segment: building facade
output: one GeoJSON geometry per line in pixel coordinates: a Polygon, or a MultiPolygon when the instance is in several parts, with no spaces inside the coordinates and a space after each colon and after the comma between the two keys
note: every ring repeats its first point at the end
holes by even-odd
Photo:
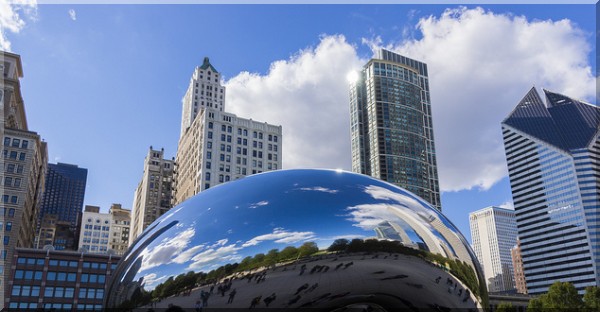
{"type": "Polygon", "coordinates": [[[523,294],[527,294],[527,287],[523,267],[523,260],[521,254],[520,242],[517,238],[517,243],[511,250],[511,255],[513,266],[515,286],[517,292],[523,294]]]}
{"type": "Polygon", "coordinates": [[[359,173],[366,174],[400,186],[414,193],[427,201],[441,211],[441,206],[432,120],[427,65],[423,63],[383,49],[378,52],[377,57],[369,61],[358,75],[358,79],[350,85],[351,138],[352,156],[352,171],[359,173]]]}
{"type": "MultiPolygon", "coordinates": [[[[42,223],[51,227],[45,229],[46,235],[52,230],[52,225],[62,225],[54,229],[55,234],[61,230],[60,235],[52,235],[57,239],[51,243],[55,249],[60,250],[65,249],[76,250],[78,241],[77,232],[82,213],[87,177],[87,169],[80,168],[76,165],[61,163],[55,164],[48,164],[45,180],[45,187],[42,199],[41,209],[38,218],[38,233],[40,235],[42,223]],[[63,231],[64,223],[71,224],[67,232],[63,231]],[[43,222],[45,215],[55,215],[44,222],[43,222]],[[53,224],[47,221],[54,221],[53,224]]],[[[37,243],[36,248],[42,248],[44,244],[37,243]]],[[[47,242],[47,237],[43,241],[47,242]]]]}
{"type": "Polygon", "coordinates": [[[195,68],[191,78],[190,83],[182,101],[183,107],[182,106],[181,137],[185,133],[186,129],[190,127],[198,114],[205,108],[214,109],[218,111],[224,111],[225,105],[225,98],[226,88],[221,85],[220,76],[219,72],[211,65],[208,57],[205,57],[201,66],[195,68]]]}
{"type": "Polygon", "coordinates": [[[600,109],[596,106],[544,89],[545,105],[536,89],[532,88],[502,123],[503,136],[513,200],[515,207],[518,233],[528,294],[534,295],[546,292],[553,282],[558,280],[572,282],[581,294],[587,286],[599,285],[600,276],[600,246],[598,239],[600,232],[600,164],[600,109]]]}
{"type": "Polygon", "coordinates": [[[486,279],[489,292],[501,292],[515,289],[514,274],[511,255],[511,248],[516,244],[517,238],[517,231],[514,211],[507,209],[492,206],[473,212],[469,214],[470,227],[474,251],[482,267],[486,279]]]}
{"type": "Polygon", "coordinates": [[[121,256],[92,254],[70,251],[62,251],[16,248],[8,284],[9,294],[4,305],[10,309],[27,310],[37,310],[77,311],[92,310],[101,311],[105,293],[105,287],[121,256]]]}
{"type": "Polygon", "coordinates": [[[112,204],[109,210],[109,214],[111,217],[111,224],[110,233],[109,250],[113,250],[117,255],[122,255],[126,252],[129,245],[131,228],[131,210],[122,208],[121,204],[112,204]]]}
{"type": "Polygon", "coordinates": [[[173,187],[174,160],[170,160],[164,159],[164,149],[158,150],[154,150],[151,145],[144,163],[144,169],[142,178],[136,189],[134,196],[131,220],[131,232],[129,236],[130,244],[155,220],[166,212],[172,207],[173,187]]]}
{"type": "Polygon", "coordinates": [[[0,255],[0,294],[3,303],[6,295],[6,283],[15,247],[33,247],[36,233],[36,222],[38,217],[44,185],[47,162],[47,147],[38,134],[28,129],[23,99],[20,87],[20,78],[24,75],[19,55],[0,51],[1,56],[0,71],[3,76],[0,80],[0,99],[2,106],[0,110],[2,123],[0,127],[3,155],[0,159],[3,170],[0,170],[0,195],[2,199],[0,218],[0,229],[2,233],[3,246],[0,255]]]}
{"type": "Polygon", "coordinates": [[[101,213],[99,207],[95,206],[86,205],[83,214],[81,225],[81,233],[79,243],[79,250],[83,252],[94,253],[108,253],[121,255],[126,251],[129,244],[130,228],[130,210],[121,208],[121,204],[113,204],[107,213],[101,213]]]}
{"type": "MultiPolygon", "coordinates": [[[[223,99],[217,108],[214,101],[219,101],[222,88],[218,87],[219,98],[215,98],[212,93],[204,94],[199,96],[200,106],[194,114],[193,120],[188,124],[184,119],[182,123],[182,133],[179,142],[176,160],[175,188],[173,205],[175,205],[204,190],[222,183],[238,179],[247,175],[273,170],[282,169],[282,127],[240,117],[224,111],[224,90],[223,99]],[[213,96],[213,105],[208,105],[201,100],[205,100],[213,96]]],[[[211,69],[214,78],[216,70],[205,57],[205,64],[199,68],[211,69]]],[[[193,76],[190,88],[198,82],[193,76]]],[[[184,113],[186,108],[187,94],[184,98],[184,113]]],[[[207,87],[200,84],[201,91],[207,87]]],[[[211,90],[216,92],[217,84],[211,90]]],[[[198,67],[194,75],[200,73],[198,67]]],[[[215,79],[213,83],[219,82],[215,79]]]]}

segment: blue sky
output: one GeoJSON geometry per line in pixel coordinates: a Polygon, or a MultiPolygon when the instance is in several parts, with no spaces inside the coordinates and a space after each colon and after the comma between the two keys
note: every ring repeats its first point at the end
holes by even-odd
{"type": "Polygon", "coordinates": [[[442,192],[443,211],[469,239],[468,213],[490,205],[510,204],[511,198],[501,140],[500,122],[533,85],[560,92],[595,103],[595,5],[489,5],[481,7],[452,5],[82,5],[70,4],[0,8],[0,14],[18,13],[2,27],[4,48],[21,55],[24,69],[22,88],[30,129],[39,133],[48,143],[50,161],[76,164],[89,170],[85,204],[98,205],[106,211],[112,202],[131,208],[134,191],[142,175],[144,158],[150,145],[156,148],[164,147],[167,157],[175,157],[180,126],[181,101],[193,70],[207,56],[224,77],[227,88],[226,109],[239,115],[283,126],[283,168],[317,167],[350,169],[349,118],[346,73],[359,67],[372,56],[372,49],[384,47],[429,63],[434,126],[442,192]]]}

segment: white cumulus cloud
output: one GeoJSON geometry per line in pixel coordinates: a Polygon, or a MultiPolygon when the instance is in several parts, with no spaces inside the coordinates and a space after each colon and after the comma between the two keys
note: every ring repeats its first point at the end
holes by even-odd
{"type": "Polygon", "coordinates": [[[275,228],[272,233],[257,236],[249,240],[242,245],[242,247],[247,247],[256,245],[264,241],[273,241],[277,243],[284,243],[288,244],[311,239],[315,237],[315,233],[310,231],[304,232],[289,232],[282,228],[275,228]]]}
{"type": "Polygon", "coordinates": [[[35,0],[14,0],[10,1],[0,1],[0,50],[11,51],[11,43],[7,37],[7,33],[12,33],[17,34],[25,27],[26,23],[23,17],[27,17],[30,19],[35,19],[37,12],[37,4],[35,0]]]}
{"type": "Polygon", "coordinates": [[[349,114],[347,73],[362,66],[354,47],[346,41],[343,36],[324,36],[317,47],[302,50],[288,60],[280,60],[272,63],[267,75],[244,72],[227,81],[227,109],[241,116],[283,126],[283,168],[317,167],[322,168],[350,168],[349,114]]]}
{"type": "Polygon", "coordinates": [[[70,18],[74,21],[76,21],[77,17],[76,15],[76,11],[73,9],[69,9],[68,13],[70,18]]]}
{"type": "MultiPolygon", "coordinates": [[[[433,112],[434,131],[441,189],[445,191],[455,191],[475,188],[485,190],[507,175],[500,127],[500,123],[533,85],[539,86],[577,98],[591,100],[595,95],[595,80],[587,57],[591,49],[587,40],[593,40],[593,34],[585,34],[569,20],[529,20],[525,17],[494,13],[479,8],[473,9],[458,8],[445,11],[442,15],[421,18],[413,27],[420,36],[410,36],[402,42],[385,42],[377,37],[364,41],[373,48],[385,47],[428,64],[433,112]]],[[[227,81],[228,93],[228,110],[239,115],[283,126],[283,168],[317,167],[322,168],[350,168],[350,131],[347,75],[349,71],[361,68],[366,61],[357,55],[356,48],[341,35],[323,36],[317,47],[308,47],[286,60],[274,61],[266,75],[244,72],[227,81]]]]}
{"type": "MultiPolygon", "coordinates": [[[[423,38],[383,45],[387,48],[427,63],[429,72],[435,139],[441,191],[453,191],[475,188],[486,190],[507,174],[500,124],[533,85],[563,93],[576,98],[593,99],[595,95],[595,80],[588,62],[588,55],[591,50],[585,37],[594,35],[584,33],[568,20],[528,20],[524,17],[493,13],[480,8],[474,9],[459,8],[446,10],[440,17],[431,16],[420,20],[416,26],[423,38]]],[[[382,46],[381,38],[370,41],[373,48],[382,46]]]]}

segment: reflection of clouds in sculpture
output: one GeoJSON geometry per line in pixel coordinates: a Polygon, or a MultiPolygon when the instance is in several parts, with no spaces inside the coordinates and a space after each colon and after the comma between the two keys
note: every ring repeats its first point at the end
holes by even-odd
{"type": "Polygon", "coordinates": [[[154,247],[144,250],[141,254],[143,257],[142,265],[139,271],[141,272],[171,261],[185,249],[190,243],[195,233],[195,229],[192,227],[182,231],[172,238],[166,238],[161,241],[161,243],[154,247]]]}
{"type": "Polygon", "coordinates": [[[364,230],[373,230],[380,223],[388,220],[398,218],[387,209],[391,206],[387,204],[364,204],[346,208],[348,209],[351,218],[347,219],[355,223],[352,225],[358,227],[364,230]]]}
{"type": "Polygon", "coordinates": [[[316,187],[304,187],[299,189],[299,190],[304,191],[314,191],[327,193],[331,194],[335,194],[339,192],[338,190],[334,190],[324,187],[318,186],[314,186],[316,187]]]}
{"type": "Polygon", "coordinates": [[[304,232],[289,232],[282,228],[275,228],[272,233],[257,236],[251,239],[244,243],[242,247],[247,247],[256,245],[264,241],[273,241],[277,243],[294,243],[311,239],[315,237],[315,233],[310,231],[304,232]]]}
{"type": "Polygon", "coordinates": [[[165,281],[169,277],[168,275],[164,275],[160,277],[157,277],[157,274],[153,273],[144,276],[143,279],[143,287],[147,290],[152,290],[159,284],[165,281]]]}
{"type": "Polygon", "coordinates": [[[269,202],[267,201],[259,201],[261,202],[254,203],[249,205],[249,208],[252,209],[253,209],[257,208],[261,206],[265,206],[269,204],[269,202]]]}
{"type": "Polygon", "coordinates": [[[242,248],[237,246],[234,244],[230,244],[232,245],[223,246],[216,248],[209,248],[197,254],[191,258],[192,263],[185,270],[209,270],[218,266],[223,263],[231,263],[239,261],[242,257],[236,252],[242,248]]]}

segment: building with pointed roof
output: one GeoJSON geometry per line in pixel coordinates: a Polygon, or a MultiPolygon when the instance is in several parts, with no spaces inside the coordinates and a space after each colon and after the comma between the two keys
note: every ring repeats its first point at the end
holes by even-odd
{"type": "Polygon", "coordinates": [[[546,100],[545,104],[536,89],[532,88],[502,123],[503,137],[522,256],[524,273],[529,295],[545,293],[551,284],[557,280],[572,282],[581,294],[587,286],[600,285],[600,246],[599,242],[600,226],[600,107],[554,92],[543,90],[546,100]]]}

